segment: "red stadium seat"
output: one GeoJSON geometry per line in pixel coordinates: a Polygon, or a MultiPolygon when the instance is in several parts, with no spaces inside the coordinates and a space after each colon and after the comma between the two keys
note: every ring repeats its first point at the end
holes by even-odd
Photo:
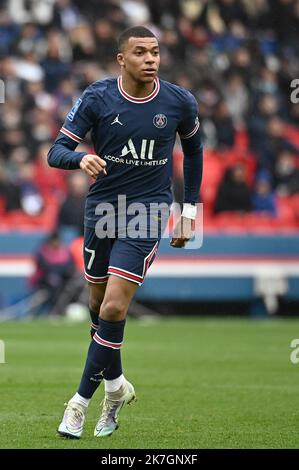
{"type": "Polygon", "coordinates": [[[290,223],[295,222],[296,217],[295,216],[295,209],[292,202],[292,198],[290,197],[283,197],[279,196],[281,197],[277,197],[277,204],[278,218],[281,223],[285,223],[283,222],[290,223]]]}
{"type": "Polygon", "coordinates": [[[298,194],[291,196],[289,199],[290,205],[291,205],[294,212],[295,217],[298,222],[299,220],[299,194],[298,194]]]}
{"type": "Polygon", "coordinates": [[[4,198],[0,198],[0,217],[2,218],[4,216],[5,212],[5,202],[4,198]]]}
{"type": "Polygon", "coordinates": [[[204,204],[204,210],[211,213],[213,207],[219,184],[223,176],[224,169],[221,160],[215,153],[211,152],[205,152],[205,159],[203,171],[203,179],[201,191],[202,200],[204,204]]]}
{"type": "Polygon", "coordinates": [[[277,218],[265,213],[251,213],[247,215],[245,223],[248,231],[252,233],[273,233],[276,229],[279,224],[277,218]]]}
{"type": "Polygon", "coordinates": [[[249,141],[248,134],[245,130],[237,130],[235,133],[235,149],[237,149],[240,151],[247,151],[249,145],[249,141]]]}
{"type": "Polygon", "coordinates": [[[292,126],[293,125],[288,125],[284,127],[283,137],[285,138],[295,145],[295,147],[299,147],[299,134],[298,127],[292,126]]]}
{"type": "Polygon", "coordinates": [[[246,227],[244,224],[244,219],[246,216],[245,214],[226,211],[215,216],[214,220],[217,227],[220,231],[231,232],[239,232],[243,233],[246,232],[246,227]]]}
{"type": "MultiPolygon", "coordinates": [[[[57,207],[53,204],[49,204],[44,211],[40,214],[33,216],[26,214],[20,210],[15,210],[10,212],[5,215],[4,221],[4,225],[11,230],[50,230],[54,229],[56,225],[57,215],[57,207]]],[[[1,220],[1,227],[3,225],[1,220]]]]}

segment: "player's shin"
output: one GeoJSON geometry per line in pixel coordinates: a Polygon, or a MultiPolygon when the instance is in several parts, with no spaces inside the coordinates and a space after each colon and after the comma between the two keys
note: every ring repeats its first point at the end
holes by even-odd
{"type": "MultiPolygon", "coordinates": [[[[121,377],[122,377],[122,367],[121,356],[121,352],[119,349],[115,354],[113,362],[110,365],[103,373],[105,386],[105,390],[107,390],[107,383],[109,389],[109,383],[112,384],[116,381],[121,377]]],[[[121,383],[119,386],[120,387],[121,383]]]]}
{"type": "Polygon", "coordinates": [[[108,372],[111,367],[115,367],[115,373],[121,375],[120,349],[122,344],[125,324],[125,320],[115,322],[111,322],[99,319],[99,327],[97,331],[93,336],[93,340],[90,345],[84,371],[82,377],[78,392],[82,396],[86,398],[91,398],[103,379],[106,370],[108,372]]]}
{"type": "Polygon", "coordinates": [[[89,307],[90,319],[91,319],[90,334],[92,339],[94,335],[98,329],[99,325],[99,313],[94,311],[90,308],[89,307]]]}

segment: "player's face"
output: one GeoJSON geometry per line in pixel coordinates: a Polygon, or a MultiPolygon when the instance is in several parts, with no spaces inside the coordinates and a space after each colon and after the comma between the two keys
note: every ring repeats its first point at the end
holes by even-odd
{"type": "Polygon", "coordinates": [[[117,57],[119,63],[123,68],[123,72],[127,73],[135,80],[139,82],[148,83],[153,82],[157,74],[160,62],[159,47],[157,40],[151,37],[145,38],[135,38],[131,37],[125,44],[122,53],[119,53],[117,57]]]}

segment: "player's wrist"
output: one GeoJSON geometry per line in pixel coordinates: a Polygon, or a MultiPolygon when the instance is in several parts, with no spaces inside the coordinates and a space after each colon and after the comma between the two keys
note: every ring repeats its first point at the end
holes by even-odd
{"type": "Polygon", "coordinates": [[[183,206],[182,217],[185,217],[189,219],[195,220],[197,211],[197,206],[190,203],[184,203],[183,206]]]}
{"type": "Polygon", "coordinates": [[[82,163],[84,164],[83,160],[85,156],[89,154],[85,153],[83,154],[81,154],[78,158],[78,163],[80,168],[83,169],[82,167],[82,163]]]}

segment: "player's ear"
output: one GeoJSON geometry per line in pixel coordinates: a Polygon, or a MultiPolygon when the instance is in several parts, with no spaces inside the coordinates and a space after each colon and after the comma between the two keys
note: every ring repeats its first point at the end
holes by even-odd
{"type": "Polygon", "coordinates": [[[117,56],[117,60],[120,66],[124,66],[125,65],[123,55],[123,53],[118,53],[117,56]]]}

